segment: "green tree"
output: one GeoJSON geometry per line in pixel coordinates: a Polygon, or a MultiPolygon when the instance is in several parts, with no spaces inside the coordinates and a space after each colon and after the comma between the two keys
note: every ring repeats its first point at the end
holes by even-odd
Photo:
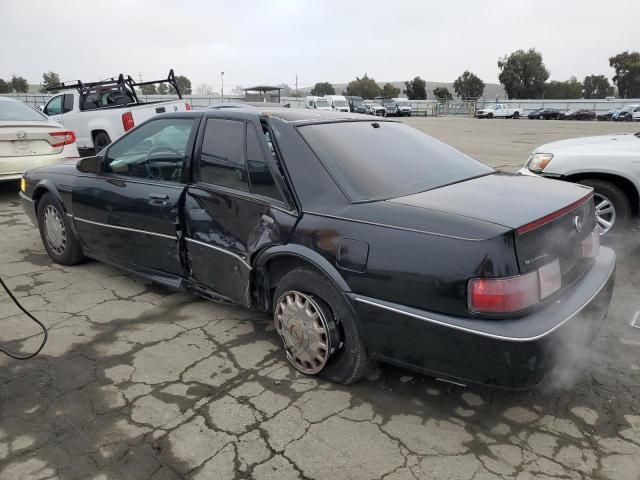
{"type": "Polygon", "coordinates": [[[335,90],[332,84],[328,82],[318,82],[313,87],[310,92],[311,95],[316,96],[335,95],[335,90]]]}
{"type": "Polygon", "coordinates": [[[544,84],[549,77],[549,73],[542,60],[542,55],[532,48],[527,51],[521,49],[513,52],[509,55],[499,59],[498,66],[500,71],[499,80],[504,87],[509,98],[540,98],[544,90],[544,84]]]}
{"type": "Polygon", "coordinates": [[[144,85],[140,87],[140,90],[143,95],[154,95],[158,93],[157,91],[156,84],[150,84],[148,85],[144,85]]]}
{"type": "Polygon", "coordinates": [[[168,84],[163,83],[159,83],[156,88],[157,94],[161,95],[165,95],[169,93],[169,89],[167,85],[168,84]]]}
{"type": "Polygon", "coordinates": [[[393,85],[389,83],[387,83],[383,86],[382,91],[382,96],[385,98],[395,98],[399,95],[401,90],[393,85]]]}
{"type": "Polygon", "coordinates": [[[583,98],[588,99],[602,99],[608,96],[612,96],[614,92],[613,88],[610,84],[608,79],[603,75],[589,75],[584,78],[583,85],[583,98]]]}
{"type": "Polygon", "coordinates": [[[3,94],[10,93],[11,89],[11,84],[2,79],[0,79],[0,94],[3,94]]]}
{"type": "Polygon", "coordinates": [[[416,76],[413,80],[405,82],[405,86],[406,88],[403,93],[407,95],[408,99],[413,100],[425,100],[427,96],[426,91],[426,83],[420,76],[416,76]]]}
{"type": "Polygon", "coordinates": [[[544,84],[544,98],[553,99],[575,99],[582,98],[583,84],[577,80],[575,76],[571,76],[569,80],[565,81],[551,81],[544,84]]]}
{"type": "Polygon", "coordinates": [[[614,68],[615,74],[613,81],[618,88],[619,96],[623,98],[633,98],[640,97],[640,52],[633,52],[625,51],[609,58],[609,65],[614,68]]]}
{"type": "Polygon", "coordinates": [[[452,98],[452,94],[450,92],[447,87],[438,87],[433,90],[433,92],[434,96],[438,99],[443,100],[451,99],[452,98]]]}
{"type": "Polygon", "coordinates": [[[19,93],[28,93],[29,87],[27,80],[21,76],[16,76],[14,73],[11,80],[11,88],[14,92],[19,93]]]}
{"type": "Polygon", "coordinates": [[[476,99],[482,96],[486,84],[475,74],[467,70],[454,81],[453,87],[456,95],[464,100],[472,99],[476,99]]]}
{"type": "MultiPolygon", "coordinates": [[[[176,82],[180,91],[181,95],[191,95],[192,91],[191,81],[186,77],[181,75],[176,77],[176,82]]],[[[175,93],[174,87],[169,87],[169,93],[175,93]]],[[[164,85],[163,83],[159,85],[164,85]]]]}
{"type": "Polygon", "coordinates": [[[47,73],[43,73],[43,80],[42,85],[40,89],[40,93],[46,93],[48,88],[52,86],[60,83],[59,76],[57,73],[51,71],[47,73]]]}
{"type": "Polygon", "coordinates": [[[366,72],[362,78],[357,77],[347,85],[347,94],[351,96],[359,96],[365,99],[373,99],[382,95],[382,90],[373,78],[369,78],[366,72]]]}

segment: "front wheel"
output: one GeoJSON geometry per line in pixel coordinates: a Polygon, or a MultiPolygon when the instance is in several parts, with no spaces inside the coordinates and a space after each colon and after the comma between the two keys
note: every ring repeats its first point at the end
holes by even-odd
{"type": "Polygon", "coordinates": [[[79,242],[72,231],[70,222],[68,218],[65,214],[61,204],[51,193],[45,193],[39,202],[37,214],[38,220],[38,224],[42,240],[46,250],[50,257],[57,263],[64,265],[74,265],[84,261],[84,256],[79,242]]]}
{"type": "Polygon", "coordinates": [[[617,185],[603,180],[595,179],[585,179],[578,183],[592,187],[594,190],[594,199],[596,214],[596,219],[601,231],[601,235],[620,232],[629,224],[631,217],[631,209],[630,202],[627,196],[617,185]]]}
{"type": "Polygon", "coordinates": [[[328,279],[311,268],[301,267],[288,272],[280,281],[276,289],[273,315],[275,329],[282,341],[287,360],[299,371],[308,375],[316,375],[333,382],[345,384],[355,383],[366,375],[371,364],[366,348],[358,330],[355,315],[344,297],[328,279]]]}
{"type": "Polygon", "coordinates": [[[486,118],[491,119],[494,117],[493,113],[488,113],[490,114],[487,114],[486,118]]]}

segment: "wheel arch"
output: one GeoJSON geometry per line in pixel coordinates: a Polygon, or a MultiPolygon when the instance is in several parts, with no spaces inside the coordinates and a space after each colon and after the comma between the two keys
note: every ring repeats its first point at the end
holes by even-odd
{"type": "Polygon", "coordinates": [[[40,181],[36,186],[33,191],[32,198],[36,214],[37,216],[39,202],[43,196],[47,193],[49,193],[55,197],[59,201],[62,206],[65,213],[68,213],[68,210],[61,196],[53,184],[49,181],[45,179],[40,181]]]}
{"type": "Polygon", "coordinates": [[[304,246],[291,244],[269,247],[255,255],[253,265],[254,275],[252,288],[257,294],[258,301],[261,307],[268,311],[272,308],[271,292],[277,287],[278,283],[287,273],[296,268],[303,267],[310,267],[330,280],[333,285],[344,295],[350,305],[346,294],[350,292],[350,287],[336,268],[325,258],[318,253],[304,246]]]}
{"type": "Polygon", "coordinates": [[[609,182],[615,185],[623,191],[631,203],[632,214],[637,217],[640,213],[640,193],[637,186],[631,180],[624,176],[616,173],[596,172],[590,171],[592,172],[581,172],[573,173],[564,177],[565,180],[575,183],[588,179],[595,179],[609,182]]]}

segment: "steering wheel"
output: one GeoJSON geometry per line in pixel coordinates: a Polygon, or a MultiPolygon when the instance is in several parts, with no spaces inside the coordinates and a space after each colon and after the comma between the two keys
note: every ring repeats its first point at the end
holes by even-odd
{"type": "Polygon", "coordinates": [[[182,158],[182,153],[170,147],[162,145],[162,146],[153,147],[147,154],[143,162],[148,176],[152,179],[157,180],[162,180],[162,172],[161,168],[154,164],[151,159],[156,152],[166,152],[175,153],[177,157],[182,158]]]}

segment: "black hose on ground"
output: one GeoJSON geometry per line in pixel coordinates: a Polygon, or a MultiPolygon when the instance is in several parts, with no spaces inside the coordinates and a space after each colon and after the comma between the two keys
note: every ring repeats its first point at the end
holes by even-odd
{"type": "Polygon", "coordinates": [[[46,343],[48,338],[48,332],[46,326],[23,307],[4,282],[0,276],[0,284],[6,292],[10,298],[22,312],[28,316],[33,321],[39,325],[43,333],[43,338],[42,342],[38,348],[34,353],[24,356],[17,355],[5,349],[0,346],[0,353],[3,353],[12,358],[18,360],[25,360],[33,358],[42,350],[46,343]]]}

